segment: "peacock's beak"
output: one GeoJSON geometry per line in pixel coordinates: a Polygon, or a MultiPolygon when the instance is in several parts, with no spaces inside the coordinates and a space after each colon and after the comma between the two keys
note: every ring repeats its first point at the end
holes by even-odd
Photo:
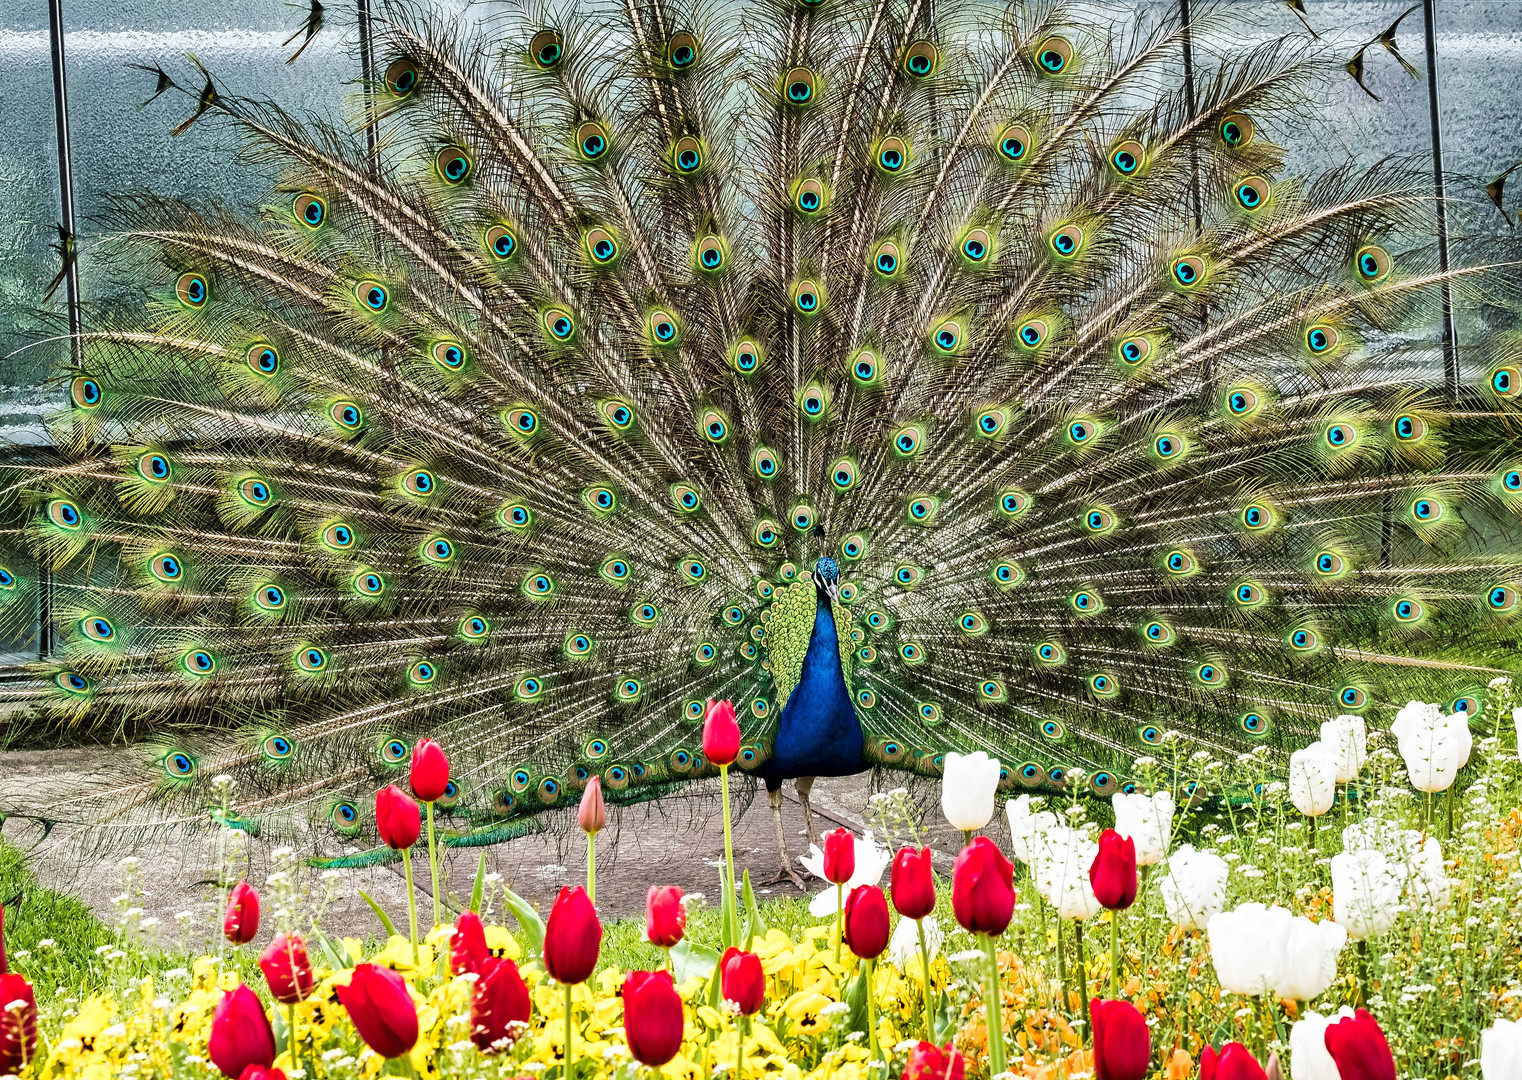
{"type": "Polygon", "coordinates": [[[826,584],[825,588],[832,602],[839,603],[839,583],[837,579],[826,584]]]}

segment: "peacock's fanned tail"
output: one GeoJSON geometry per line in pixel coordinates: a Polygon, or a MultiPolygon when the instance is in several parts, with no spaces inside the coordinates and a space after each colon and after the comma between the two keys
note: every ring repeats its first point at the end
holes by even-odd
{"type": "Polygon", "coordinates": [[[258,220],[136,193],[115,203],[124,256],[139,259],[150,300],[136,315],[95,319],[52,426],[59,457],[5,484],[15,525],[0,594],[18,626],[35,611],[37,562],[52,567],[57,654],[6,695],[64,725],[152,734],[145,770],[32,811],[114,827],[204,820],[222,774],[238,780],[240,821],[332,850],[370,832],[369,793],[403,768],[416,736],[437,737],[455,762],[447,808],[461,843],[514,836],[526,815],[568,801],[594,772],[616,797],[639,798],[713,771],[700,752],[704,699],[735,698],[745,724],[744,769],[762,764],[813,624],[809,570],[822,554],[839,561],[847,674],[873,763],[935,775],[945,750],[986,747],[1008,765],[1005,787],[1116,789],[1167,730],[1210,750],[1303,742],[1323,718],[1439,697],[1477,714],[1489,679],[1517,666],[1522,492],[1517,341],[1467,365],[1458,401],[1409,354],[1440,289],[1480,295],[1491,272],[1478,258],[1442,274],[1429,247],[1430,192],[1421,163],[1290,177],[1280,146],[1330,62],[1301,36],[1225,53],[1186,95],[1177,61],[1195,27],[1150,14],[1121,30],[1049,4],[933,5],[924,0],[757,0],[742,8],[629,0],[592,19],[538,10],[470,32],[394,7],[377,25],[379,66],[350,133],[222,94],[210,106],[279,177],[258,220]]]}

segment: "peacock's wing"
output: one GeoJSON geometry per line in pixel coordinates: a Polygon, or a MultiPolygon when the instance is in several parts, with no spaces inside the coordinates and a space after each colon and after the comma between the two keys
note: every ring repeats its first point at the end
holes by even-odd
{"type": "Polygon", "coordinates": [[[1288,174],[1280,145],[1306,128],[1305,96],[1335,63],[1296,37],[1228,48],[1186,89],[1175,79],[1192,31],[1160,8],[1129,11],[1124,33],[1084,8],[809,2],[749,9],[635,0],[594,19],[541,16],[444,27],[399,4],[377,26],[380,63],[357,118],[376,141],[221,94],[202,107],[242,131],[255,161],[278,177],[256,220],[138,193],[118,198],[121,258],[141,266],[146,305],[91,321],[53,426],[59,457],[6,488],[18,522],[0,586],[7,621],[24,626],[47,594],[59,648],[6,696],[61,725],[152,733],[145,770],[44,807],[110,829],[204,819],[232,776],[242,822],[337,850],[368,834],[370,792],[403,770],[416,735],[438,737],[456,762],[447,808],[461,843],[508,836],[529,813],[565,803],[594,771],[619,798],[708,774],[699,745],[704,699],[733,697],[746,717],[746,768],[765,759],[765,731],[797,681],[814,594],[804,577],[823,548],[839,562],[842,660],[874,762],[935,774],[943,749],[988,747],[1010,766],[1006,784],[1113,791],[1171,730],[1181,751],[1292,746],[1342,710],[1379,716],[1413,696],[1479,711],[1489,679],[1516,666],[1522,466],[1516,336],[1497,332],[1445,382],[1427,328],[1444,289],[1483,302],[1490,271],[1462,250],[1445,271],[1427,242],[1431,194],[1425,167],[1332,165],[1305,181],[1288,174]],[[39,591],[31,559],[55,576],[39,591]]]}

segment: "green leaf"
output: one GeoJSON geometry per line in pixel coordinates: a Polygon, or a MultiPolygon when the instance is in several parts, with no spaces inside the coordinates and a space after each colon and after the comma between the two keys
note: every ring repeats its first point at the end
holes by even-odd
{"type": "Polygon", "coordinates": [[[469,910],[474,913],[480,913],[484,890],[484,880],[486,869],[485,851],[480,854],[478,866],[473,885],[469,910]]]}
{"type": "Polygon", "coordinates": [[[380,905],[362,890],[357,890],[360,897],[365,900],[382,924],[388,936],[398,936],[397,930],[380,905]]]}
{"type": "Polygon", "coordinates": [[[864,964],[857,975],[848,983],[842,1000],[850,1007],[847,1016],[847,1029],[867,1034],[867,993],[866,970],[864,964]]]}
{"type": "Polygon", "coordinates": [[[336,947],[314,922],[311,930],[318,945],[319,950],[325,958],[329,968],[335,971],[347,969],[353,965],[346,951],[336,947]]]}
{"type": "Polygon", "coordinates": [[[743,873],[743,901],[746,908],[746,925],[744,934],[745,950],[750,951],[755,937],[765,937],[768,929],[761,916],[748,869],[743,873]]]}
{"type": "Polygon", "coordinates": [[[727,878],[725,869],[722,865],[719,869],[721,896],[721,946],[726,949],[739,944],[735,939],[735,900],[734,891],[727,878]]]}
{"type": "Polygon", "coordinates": [[[525,936],[525,942],[530,953],[536,955],[542,952],[545,929],[544,924],[532,905],[509,889],[504,889],[505,904],[517,920],[525,936]]]}
{"type": "Polygon", "coordinates": [[[674,981],[680,985],[692,977],[707,978],[715,972],[719,958],[719,951],[703,946],[694,944],[690,939],[685,938],[670,950],[674,981]]]}

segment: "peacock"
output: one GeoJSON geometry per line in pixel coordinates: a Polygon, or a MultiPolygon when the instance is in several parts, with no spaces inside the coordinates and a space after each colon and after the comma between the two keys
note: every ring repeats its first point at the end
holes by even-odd
{"type": "Polygon", "coordinates": [[[60,366],[49,454],[6,467],[0,604],[13,631],[44,609],[57,645],[4,689],[7,705],[58,729],[131,735],[143,766],[90,789],[0,809],[115,835],[222,820],[338,860],[375,843],[370,793],[404,770],[415,738],[437,738],[454,763],[442,810],[447,844],[480,846],[522,835],[598,777],[611,801],[655,799],[717,774],[701,750],[705,701],[734,700],[744,729],[738,767],[767,788],[786,872],[781,785],[795,780],[806,815],[813,779],[881,768],[935,778],[949,753],[985,749],[1003,762],[1000,789],[1105,796],[1138,788],[1136,762],[1167,741],[1191,752],[1289,751],[1337,714],[1384,715],[1415,697],[1479,718],[1490,679],[1519,669],[1522,340],[1503,324],[1443,373],[1424,360],[1434,313],[1457,303],[1506,307],[1507,251],[1478,232],[1437,250],[1431,164],[1394,158],[1367,168],[1320,159],[1303,178],[1287,162],[1338,59],[1304,32],[1232,47],[1215,11],[1156,5],[1113,20],[1089,4],[935,4],[924,0],[628,0],[588,13],[530,5],[477,22],[389,3],[373,17],[370,70],[344,127],[192,84],[190,123],[228,123],[273,182],[257,216],[135,192],[117,196],[108,221],[144,300],[91,313],[60,366]]]}

